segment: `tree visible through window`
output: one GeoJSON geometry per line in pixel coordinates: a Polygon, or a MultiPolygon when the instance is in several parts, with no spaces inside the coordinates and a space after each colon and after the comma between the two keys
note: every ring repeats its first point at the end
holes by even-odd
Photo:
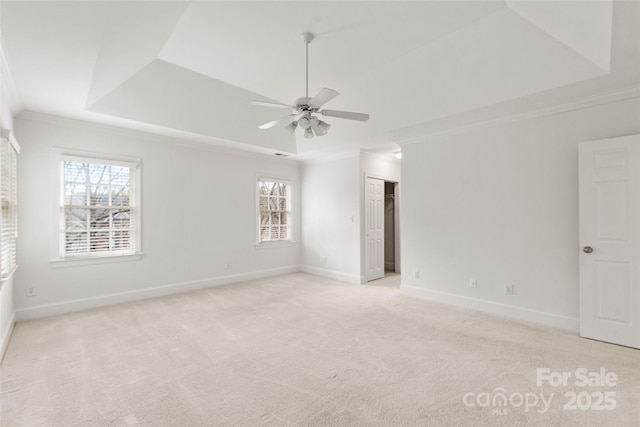
{"type": "Polygon", "coordinates": [[[259,242],[280,241],[286,241],[291,240],[290,207],[290,184],[286,182],[262,178],[258,182],[259,188],[259,242]]]}
{"type": "Polygon", "coordinates": [[[3,129],[0,147],[0,203],[1,207],[0,226],[0,278],[5,279],[15,270],[16,264],[17,215],[17,154],[19,146],[12,144],[8,137],[5,137],[3,129]]]}
{"type": "Polygon", "coordinates": [[[63,160],[63,223],[62,256],[66,257],[92,254],[101,255],[117,255],[132,254],[136,252],[135,241],[135,197],[134,190],[135,168],[118,164],[63,160]]]}

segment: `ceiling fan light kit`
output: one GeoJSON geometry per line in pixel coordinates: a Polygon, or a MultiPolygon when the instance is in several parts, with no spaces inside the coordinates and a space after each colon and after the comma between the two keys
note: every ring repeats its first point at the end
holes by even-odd
{"type": "Polygon", "coordinates": [[[324,88],[316,95],[312,99],[308,94],[308,46],[315,36],[311,33],[305,32],[301,36],[305,44],[306,58],[306,90],[305,97],[298,98],[293,106],[280,103],[276,103],[265,101],[251,101],[251,105],[290,109],[292,114],[258,126],[261,129],[269,129],[278,126],[283,126],[292,133],[299,127],[304,130],[304,137],[309,138],[326,135],[330,129],[331,125],[319,119],[315,114],[320,114],[326,116],[366,122],[369,118],[368,114],[334,110],[322,110],[320,107],[340,94],[332,89],[324,88]]]}

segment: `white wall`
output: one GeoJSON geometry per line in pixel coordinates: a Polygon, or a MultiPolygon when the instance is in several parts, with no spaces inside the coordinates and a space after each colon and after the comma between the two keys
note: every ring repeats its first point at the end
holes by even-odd
{"type": "Polygon", "coordinates": [[[302,165],[302,214],[303,236],[301,259],[301,270],[354,283],[366,283],[364,260],[364,242],[361,237],[364,232],[364,188],[364,178],[368,176],[396,182],[400,182],[400,163],[393,157],[362,152],[336,158],[308,161],[302,165]]]}
{"type": "Polygon", "coordinates": [[[0,91],[0,127],[7,129],[13,129],[13,115],[9,107],[5,97],[3,96],[6,90],[3,87],[0,91]]]}
{"type": "Polygon", "coordinates": [[[360,269],[360,161],[358,152],[348,156],[331,160],[311,161],[305,162],[302,169],[302,230],[301,269],[307,272],[359,284],[362,276],[360,269]]]}
{"type": "Polygon", "coordinates": [[[256,218],[255,191],[257,174],[292,179],[294,187],[294,234],[299,240],[300,230],[299,164],[290,160],[214,148],[121,129],[41,115],[27,114],[16,119],[16,132],[22,147],[19,168],[20,209],[18,259],[20,267],[16,275],[16,289],[15,296],[18,320],[173,292],[299,270],[299,243],[279,248],[255,248],[256,218]],[[142,163],[142,247],[144,255],[141,260],[87,266],[56,268],[50,264],[50,232],[52,225],[49,205],[52,198],[49,182],[57,177],[50,164],[52,146],[110,154],[138,157],[142,163]],[[36,287],[36,297],[25,297],[25,289],[30,286],[36,287]]]}
{"type": "Polygon", "coordinates": [[[363,178],[363,189],[364,187],[364,177],[371,177],[380,179],[391,182],[401,182],[401,162],[393,156],[363,151],[361,154],[361,163],[360,165],[363,178]]]}
{"type": "Polygon", "coordinates": [[[476,308],[508,316],[574,329],[578,327],[579,305],[578,258],[578,143],[582,141],[640,133],[640,99],[632,99],[561,114],[532,118],[498,126],[482,128],[433,140],[404,145],[402,165],[402,289],[407,294],[476,308]],[[504,283],[515,284],[515,296],[504,295],[504,283]],[[478,280],[478,289],[471,289],[468,282],[473,278],[478,280]]]}
{"type": "Polygon", "coordinates": [[[13,129],[14,116],[13,115],[11,101],[14,97],[15,90],[13,86],[13,82],[9,73],[9,70],[5,62],[3,52],[0,45],[0,127],[7,129],[13,129]]]}

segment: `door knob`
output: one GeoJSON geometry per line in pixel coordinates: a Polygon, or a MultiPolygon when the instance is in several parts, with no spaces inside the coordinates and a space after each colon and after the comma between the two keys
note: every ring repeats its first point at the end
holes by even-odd
{"type": "Polygon", "coordinates": [[[588,254],[592,253],[593,252],[593,248],[589,246],[585,246],[583,249],[583,253],[584,252],[588,254]]]}

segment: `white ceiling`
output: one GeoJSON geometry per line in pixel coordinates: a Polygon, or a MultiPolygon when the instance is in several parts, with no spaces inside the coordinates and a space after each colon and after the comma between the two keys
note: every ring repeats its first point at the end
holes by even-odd
{"type": "Polygon", "coordinates": [[[434,131],[464,126],[488,116],[520,113],[630,88],[640,85],[640,3],[633,1],[327,1],[177,1],[107,2],[85,1],[0,1],[1,40],[22,106],[27,110],[113,124],[249,150],[290,153],[301,159],[353,149],[393,149],[398,141],[434,131]],[[371,121],[363,123],[331,118],[329,135],[305,141],[299,134],[291,138],[284,129],[259,130],[256,126],[284,115],[282,110],[247,105],[250,99],[274,100],[288,104],[305,94],[305,47],[299,34],[312,31],[316,37],[309,47],[310,65],[310,96],[325,86],[341,93],[326,108],[370,113],[371,121]]]}

